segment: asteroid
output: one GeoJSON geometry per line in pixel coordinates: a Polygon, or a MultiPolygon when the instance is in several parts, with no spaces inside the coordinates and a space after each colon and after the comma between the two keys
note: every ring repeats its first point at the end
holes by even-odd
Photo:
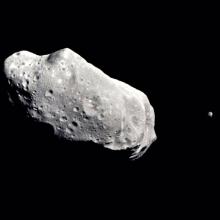
{"type": "Polygon", "coordinates": [[[65,48],[50,54],[41,56],[35,54],[27,51],[16,52],[7,58],[4,63],[4,74],[7,80],[8,87],[9,101],[14,105],[22,107],[25,115],[36,122],[49,124],[53,127],[54,135],[70,141],[91,141],[109,149],[119,151],[130,150],[130,159],[136,159],[143,155],[156,138],[155,129],[154,131],[155,117],[154,110],[145,94],[125,83],[110,77],[94,66],[72,50],[65,48]]]}

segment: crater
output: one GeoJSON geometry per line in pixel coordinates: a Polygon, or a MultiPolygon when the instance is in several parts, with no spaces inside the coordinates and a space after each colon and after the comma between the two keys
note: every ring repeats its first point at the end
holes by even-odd
{"type": "Polygon", "coordinates": [[[53,96],[53,90],[49,89],[51,90],[47,90],[45,94],[45,97],[52,98],[53,96]]]}
{"type": "Polygon", "coordinates": [[[75,131],[71,128],[67,128],[65,129],[66,133],[71,134],[75,131]]]}
{"type": "Polygon", "coordinates": [[[62,116],[60,119],[61,122],[66,122],[67,121],[67,117],[66,116],[62,116]]]}
{"type": "Polygon", "coordinates": [[[78,127],[78,123],[76,121],[72,121],[72,125],[75,127],[78,127]]]}
{"type": "Polygon", "coordinates": [[[74,113],[75,112],[78,112],[79,110],[79,106],[78,108],[77,106],[73,108],[74,113]]]}
{"type": "Polygon", "coordinates": [[[132,122],[135,126],[139,126],[140,122],[140,121],[137,116],[132,116],[132,122]]]}

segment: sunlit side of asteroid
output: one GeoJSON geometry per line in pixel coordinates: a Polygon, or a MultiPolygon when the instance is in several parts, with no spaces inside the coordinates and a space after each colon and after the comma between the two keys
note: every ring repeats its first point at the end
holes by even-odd
{"type": "Polygon", "coordinates": [[[130,159],[136,159],[143,155],[156,138],[154,127],[155,119],[154,110],[147,97],[144,93],[120,81],[110,77],[84,59],[78,54],[67,48],[66,48],[47,55],[39,56],[27,51],[21,51],[13,54],[6,59],[4,63],[4,72],[7,79],[9,90],[9,100],[15,105],[23,106],[28,117],[38,122],[49,124],[53,127],[55,135],[71,141],[91,141],[109,149],[118,151],[131,150],[130,159]]]}

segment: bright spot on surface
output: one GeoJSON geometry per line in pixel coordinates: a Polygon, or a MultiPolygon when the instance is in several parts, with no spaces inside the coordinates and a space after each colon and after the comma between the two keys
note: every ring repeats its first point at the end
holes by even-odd
{"type": "Polygon", "coordinates": [[[58,79],[57,81],[60,85],[62,83],[62,79],[58,79]]]}
{"type": "Polygon", "coordinates": [[[208,112],[208,116],[211,117],[213,116],[213,112],[208,112]]]}

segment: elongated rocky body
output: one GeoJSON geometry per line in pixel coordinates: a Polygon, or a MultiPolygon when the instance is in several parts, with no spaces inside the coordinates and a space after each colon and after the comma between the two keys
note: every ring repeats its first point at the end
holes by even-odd
{"type": "Polygon", "coordinates": [[[7,78],[10,90],[10,100],[15,104],[23,106],[28,116],[39,122],[47,123],[53,126],[55,134],[71,141],[92,141],[112,150],[121,150],[132,149],[131,158],[139,158],[156,138],[154,127],[154,110],[145,94],[127,84],[112,78],[108,76],[70,49],[66,48],[48,55],[39,56],[27,51],[22,51],[15,53],[6,59],[4,65],[4,71],[7,78]]]}

